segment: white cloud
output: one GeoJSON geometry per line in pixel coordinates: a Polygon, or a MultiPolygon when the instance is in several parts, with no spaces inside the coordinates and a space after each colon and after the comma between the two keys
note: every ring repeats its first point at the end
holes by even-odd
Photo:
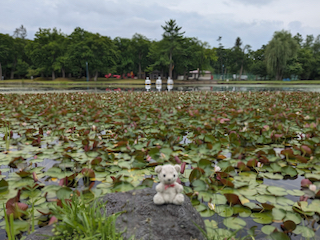
{"type": "Polygon", "coordinates": [[[70,34],[76,26],[91,32],[98,32],[103,35],[113,37],[131,37],[135,33],[140,33],[151,39],[161,40],[162,26],[170,19],[176,19],[178,24],[188,37],[196,37],[200,40],[206,41],[212,46],[218,46],[217,38],[222,35],[222,44],[226,47],[232,47],[237,37],[241,38],[244,44],[249,44],[255,49],[267,44],[275,31],[288,30],[294,35],[298,32],[304,36],[311,33],[317,36],[320,32],[318,8],[320,10],[320,0],[314,0],[220,0],[141,0],[27,0],[6,0],[1,5],[1,9],[0,33],[7,33],[12,34],[14,30],[22,24],[27,28],[28,38],[32,39],[38,28],[51,28],[56,27],[66,34],[70,34]]]}

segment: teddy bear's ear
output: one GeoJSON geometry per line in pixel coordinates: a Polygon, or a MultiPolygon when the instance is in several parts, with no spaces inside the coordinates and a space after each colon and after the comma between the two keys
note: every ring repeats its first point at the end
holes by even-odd
{"type": "Polygon", "coordinates": [[[160,173],[162,169],[162,166],[157,166],[155,169],[156,174],[157,173],[160,173]]]}
{"type": "Polygon", "coordinates": [[[174,167],[178,173],[182,170],[181,169],[180,165],[177,165],[177,163],[174,167]]]}

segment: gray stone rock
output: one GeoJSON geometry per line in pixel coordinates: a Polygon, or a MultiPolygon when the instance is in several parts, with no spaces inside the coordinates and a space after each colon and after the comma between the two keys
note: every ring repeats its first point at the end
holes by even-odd
{"type": "Polygon", "coordinates": [[[53,225],[49,225],[51,226],[46,226],[38,229],[33,233],[27,236],[28,237],[24,240],[44,240],[49,238],[46,236],[53,236],[52,229],[53,231],[53,225]]]}
{"type": "MultiPolygon", "coordinates": [[[[192,205],[188,197],[185,196],[185,202],[180,206],[171,204],[158,206],[153,203],[153,197],[157,192],[153,189],[147,188],[140,190],[134,190],[122,193],[114,193],[108,194],[100,199],[101,201],[106,202],[106,209],[102,210],[107,212],[108,215],[113,213],[122,212],[122,214],[117,218],[116,226],[119,231],[125,231],[122,236],[126,239],[129,239],[132,235],[137,240],[201,240],[205,239],[196,225],[205,230],[205,225],[203,220],[200,215],[192,205]]],[[[26,240],[43,240],[48,238],[42,237],[40,235],[52,235],[52,226],[48,226],[38,230],[34,233],[28,236],[26,240]]]]}
{"type": "Polygon", "coordinates": [[[125,239],[128,239],[134,235],[135,239],[148,240],[188,240],[195,239],[200,240],[205,239],[200,231],[197,227],[196,224],[203,229],[205,229],[204,222],[200,215],[192,205],[188,197],[185,196],[185,202],[180,206],[171,204],[165,205],[155,205],[153,202],[153,197],[157,192],[153,189],[148,188],[141,190],[137,190],[121,193],[112,193],[104,196],[102,200],[107,202],[106,209],[108,214],[112,214],[118,212],[124,212],[117,218],[117,228],[121,231],[127,230],[123,235],[125,239]]]}

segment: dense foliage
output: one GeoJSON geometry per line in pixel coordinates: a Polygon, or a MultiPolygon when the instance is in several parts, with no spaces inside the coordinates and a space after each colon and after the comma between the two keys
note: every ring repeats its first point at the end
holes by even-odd
{"type": "Polygon", "coordinates": [[[251,219],[264,234],[281,234],[282,240],[286,234],[313,237],[318,226],[320,203],[320,143],[319,106],[314,104],[320,101],[319,93],[281,92],[162,92],[116,92],[101,94],[76,93],[14,94],[0,95],[0,162],[1,166],[0,185],[0,203],[5,205],[7,215],[13,215],[16,232],[29,230],[32,222],[39,225],[46,224],[52,216],[52,209],[61,204],[61,199],[70,199],[72,194],[82,195],[87,199],[95,198],[107,193],[148,187],[152,187],[156,179],[154,169],[156,165],[166,163],[181,164],[182,168],[180,178],[186,194],[203,217],[211,217],[206,222],[209,233],[231,234],[233,230],[251,227],[247,220],[251,219]]]}
{"type": "Polygon", "coordinates": [[[87,62],[90,78],[95,80],[107,74],[129,77],[133,75],[143,79],[154,71],[156,75],[175,78],[181,75],[187,76],[190,70],[210,70],[219,79],[232,78],[234,74],[236,79],[241,79],[241,75],[248,75],[252,79],[278,79],[292,77],[302,79],[320,79],[320,36],[307,35],[305,41],[299,33],[293,37],[286,31],[275,32],[273,39],[267,44],[254,51],[249,45],[243,45],[239,36],[236,40],[233,48],[225,48],[222,44],[222,37],[218,38],[219,48],[211,48],[207,42],[203,42],[195,37],[185,37],[181,27],[178,26],[175,20],[170,20],[162,27],[164,31],[161,41],[152,41],[139,34],[135,34],[131,39],[118,37],[114,39],[96,33],[92,33],[78,27],[68,36],[56,28],[50,29],[39,29],[33,41],[26,39],[27,31],[23,26],[15,30],[12,36],[0,33],[0,75],[6,79],[23,78],[34,76],[49,77],[53,79],[57,77],[80,78],[86,76],[86,68],[87,62]]]}

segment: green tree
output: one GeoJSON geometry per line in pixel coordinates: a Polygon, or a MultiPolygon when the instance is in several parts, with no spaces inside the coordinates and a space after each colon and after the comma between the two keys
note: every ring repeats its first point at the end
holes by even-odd
{"type": "Polygon", "coordinates": [[[300,47],[302,47],[303,39],[302,35],[299,33],[297,33],[293,38],[296,40],[300,47]]]}
{"type": "Polygon", "coordinates": [[[89,71],[89,77],[92,76],[96,82],[99,72],[104,72],[111,71],[114,67],[116,63],[117,54],[115,45],[112,40],[108,37],[102,36],[98,33],[94,34],[77,27],[68,37],[68,50],[64,59],[71,63],[68,66],[74,75],[80,78],[85,75],[86,69],[86,64],[88,64],[89,71]]]}
{"type": "Polygon", "coordinates": [[[42,72],[51,72],[52,80],[56,79],[55,78],[56,63],[60,56],[64,54],[63,48],[62,47],[65,36],[59,31],[55,28],[51,29],[42,29],[40,28],[38,32],[34,35],[36,36],[34,41],[30,43],[26,46],[26,52],[30,57],[36,69],[42,72]]]}
{"type": "Polygon", "coordinates": [[[316,61],[314,57],[311,49],[307,48],[300,48],[297,55],[297,61],[300,66],[301,70],[301,71],[298,72],[300,79],[310,79],[312,72],[316,63],[316,61]]]}
{"type": "Polygon", "coordinates": [[[132,48],[133,52],[134,66],[136,66],[137,64],[138,68],[137,72],[138,74],[138,78],[141,79],[142,77],[142,69],[145,70],[150,63],[149,62],[148,55],[151,44],[150,40],[144,36],[136,33],[137,34],[134,34],[131,40],[132,48]]]}
{"type": "Polygon", "coordinates": [[[256,75],[256,79],[261,78],[262,78],[266,79],[267,75],[267,70],[265,60],[265,50],[266,46],[264,44],[261,48],[251,52],[251,57],[253,61],[251,67],[251,72],[256,75]]]}
{"type": "Polygon", "coordinates": [[[24,49],[27,43],[27,40],[25,39],[27,35],[27,31],[22,24],[20,27],[15,29],[13,36],[14,41],[13,39],[12,52],[12,61],[10,65],[9,66],[11,70],[10,77],[10,79],[13,79],[17,66],[18,62],[21,63],[23,63],[23,61],[21,60],[24,56],[25,52],[24,49]]]}
{"type": "Polygon", "coordinates": [[[320,35],[318,35],[315,39],[313,44],[312,49],[313,54],[315,63],[312,73],[311,77],[314,79],[320,79],[320,35]]]}
{"type": "Polygon", "coordinates": [[[7,68],[8,63],[12,61],[11,57],[12,55],[12,51],[13,39],[10,35],[6,34],[1,34],[0,32],[0,79],[2,78],[3,74],[3,67],[7,68]]]}
{"type": "Polygon", "coordinates": [[[289,32],[283,30],[278,32],[275,32],[272,39],[268,44],[266,48],[265,53],[267,67],[267,71],[278,80],[281,80],[286,73],[288,61],[296,56],[299,46],[296,40],[292,36],[289,32]]]}
{"type": "Polygon", "coordinates": [[[226,49],[222,44],[222,38],[220,35],[219,38],[217,40],[219,43],[219,47],[214,49],[218,58],[214,65],[215,72],[221,74],[221,78],[223,79],[226,74],[231,71],[234,65],[232,50],[233,49],[226,49]]]}
{"type": "Polygon", "coordinates": [[[185,32],[180,32],[180,31],[182,27],[177,26],[176,21],[171,19],[167,22],[164,22],[167,24],[164,26],[160,26],[164,29],[163,37],[162,41],[163,41],[164,52],[168,55],[169,61],[168,60],[169,65],[168,74],[169,72],[169,77],[172,78],[172,72],[174,68],[174,55],[175,53],[179,54],[183,54],[183,48],[182,50],[181,45],[183,38],[183,36],[185,32]]]}
{"type": "Polygon", "coordinates": [[[150,60],[151,64],[146,68],[146,72],[151,72],[155,70],[159,70],[160,72],[164,72],[168,65],[170,64],[168,56],[165,53],[163,49],[164,49],[164,42],[162,41],[152,41],[149,50],[148,56],[147,56],[150,60]]]}
{"type": "Polygon", "coordinates": [[[195,65],[198,70],[198,79],[200,76],[202,71],[205,70],[209,70],[213,71],[213,64],[217,61],[217,57],[215,49],[212,49],[207,42],[203,42],[198,40],[197,43],[196,48],[192,55],[191,56],[193,59],[195,63],[195,65]]]}
{"type": "Polygon", "coordinates": [[[17,65],[15,73],[17,74],[19,78],[24,77],[25,77],[28,72],[29,66],[29,64],[21,59],[18,59],[17,65]]]}
{"type": "Polygon", "coordinates": [[[235,44],[235,45],[232,50],[233,65],[232,68],[234,72],[239,72],[239,74],[238,79],[241,80],[241,77],[244,70],[244,67],[247,65],[248,61],[248,51],[249,53],[251,46],[249,45],[245,45],[242,49],[242,42],[240,38],[241,37],[237,37],[235,44]]]}
{"type": "Polygon", "coordinates": [[[115,42],[114,43],[117,48],[117,53],[119,56],[117,63],[116,72],[121,75],[123,76],[127,73],[133,71],[134,65],[134,50],[132,44],[132,40],[127,38],[123,38],[117,37],[113,40],[115,42]]]}
{"type": "Polygon", "coordinates": [[[99,72],[105,72],[110,71],[115,68],[117,58],[117,54],[116,47],[114,43],[109,37],[103,36],[97,33],[95,34],[90,33],[87,35],[89,35],[87,39],[87,44],[91,52],[90,57],[88,57],[88,63],[90,64],[89,66],[91,70],[94,74],[94,81],[97,81],[97,79],[99,72]]]}

